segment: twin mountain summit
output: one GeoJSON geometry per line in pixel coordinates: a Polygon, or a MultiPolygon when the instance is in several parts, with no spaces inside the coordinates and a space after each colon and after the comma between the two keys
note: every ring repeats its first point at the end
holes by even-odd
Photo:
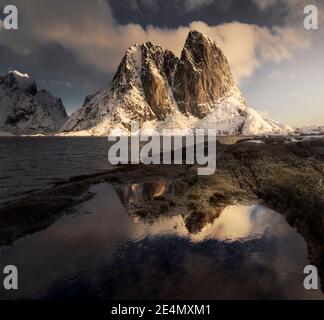
{"type": "Polygon", "coordinates": [[[227,60],[222,51],[213,40],[196,31],[191,31],[188,35],[180,58],[170,51],[149,43],[132,46],[126,52],[111,83],[101,91],[86,98],[83,106],[69,117],[66,112],[61,100],[45,90],[39,90],[36,83],[29,76],[18,71],[11,71],[0,78],[0,132],[4,135],[41,134],[78,135],[92,135],[105,136],[111,134],[129,134],[132,121],[138,121],[142,133],[149,134],[151,130],[171,129],[181,135],[189,128],[216,129],[219,135],[284,134],[291,131],[289,127],[267,119],[248,106],[240,91],[236,86],[227,60]]]}

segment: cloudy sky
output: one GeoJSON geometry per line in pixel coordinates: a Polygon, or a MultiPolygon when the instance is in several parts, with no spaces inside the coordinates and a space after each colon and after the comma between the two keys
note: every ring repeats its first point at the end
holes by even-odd
{"type": "Polygon", "coordinates": [[[196,29],[215,39],[227,56],[238,84],[250,105],[270,118],[295,126],[310,124],[324,124],[324,34],[322,27],[324,12],[323,0],[144,0],[6,0],[0,0],[1,13],[5,4],[15,4],[19,9],[19,31],[5,31],[0,20],[0,73],[5,73],[10,69],[16,69],[25,72],[36,79],[40,86],[49,89],[55,96],[61,96],[69,114],[82,105],[85,95],[95,92],[108,85],[126,49],[133,44],[149,41],[171,50],[179,56],[187,34],[190,29],[196,29]],[[306,31],[303,26],[305,16],[303,12],[306,4],[315,4],[319,12],[319,30],[306,31]]]}

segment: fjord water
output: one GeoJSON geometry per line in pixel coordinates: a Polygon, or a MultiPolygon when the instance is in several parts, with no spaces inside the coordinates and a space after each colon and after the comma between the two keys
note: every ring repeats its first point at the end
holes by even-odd
{"type": "MultiPolygon", "coordinates": [[[[4,137],[0,137],[0,206],[8,202],[16,200],[25,196],[29,193],[46,189],[55,183],[75,176],[91,174],[111,169],[112,167],[108,160],[108,153],[109,147],[115,142],[109,142],[107,137],[4,137]]],[[[225,136],[221,141],[226,141],[225,136]]],[[[141,142],[142,146],[146,142],[141,142]]]]}
{"type": "Polygon", "coordinates": [[[0,298],[11,299],[74,299],[79,298],[122,299],[292,299],[324,298],[321,291],[306,291],[303,287],[303,268],[309,264],[306,243],[296,230],[287,224],[283,216],[259,204],[249,206],[243,205],[230,206],[212,223],[207,225],[197,233],[191,234],[187,230],[182,216],[159,216],[147,221],[140,217],[126,213],[119,195],[110,184],[102,184],[91,187],[95,197],[67,212],[66,215],[48,228],[18,240],[11,246],[0,248],[0,265],[12,264],[17,266],[19,271],[19,290],[6,292],[0,287],[0,298]]]}
{"type": "Polygon", "coordinates": [[[36,191],[50,187],[53,183],[78,175],[89,174],[110,168],[107,159],[108,142],[107,138],[93,137],[85,138],[63,137],[65,138],[53,137],[10,137],[6,138],[2,137],[0,140],[0,204],[6,202],[14,200],[32,191],[36,191]]]}

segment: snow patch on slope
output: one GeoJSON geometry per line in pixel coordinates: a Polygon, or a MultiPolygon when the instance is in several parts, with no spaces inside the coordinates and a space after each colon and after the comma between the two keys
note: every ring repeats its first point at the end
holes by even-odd
{"type": "Polygon", "coordinates": [[[324,134],[324,126],[307,126],[300,128],[296,129],[296,133],[298,134],[311,135],[317,135],[324,134]]]}
{"type": "MultiPolygon", "coordinates": [[[[141,135],[154,135],[157,133],[162,134],[164,129],[171,130],[171,135],[186,135],[193,129],[215,129],[218,135],[236,135],[239,133],[243,135],[283,134],[287,134],[292,132],[291,128],[273,121],[264,119],[261,115],[251,108],[247,106],[239,90],[235,86],[228,96],[220,100],[206,117],[201,120],[193,116],[186,116],[177,109],[163,121],[153,120],[144,122],[140,129],[141,135]]],[[[120,123],[116,124],[108,118],[103,121],[91,129],[74,132],[65,132],[58,134],[61,136],[89,136],[104,135],[118,136],[129,135],[131,132],[120,123]]],[[[131,124],[131,119],[128,118],[126,114],[120,115],[124,123],[131,124]]]]}
{"type": "Polygon", "coordinates": [[[31,79],[28,74],[22,73],[14,69],[7,74],[0,77],[0,130],[4,132],[8,132],[19,135],[24,134],[32,134],[56,132],[68,118],[61,100],[53,96],[45,90],[38,90],[36,82],[31,79]]]}

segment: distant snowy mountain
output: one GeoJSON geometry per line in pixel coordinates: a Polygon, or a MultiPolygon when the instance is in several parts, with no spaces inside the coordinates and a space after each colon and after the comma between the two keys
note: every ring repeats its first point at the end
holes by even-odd
{"type": "Polygon", "coordinates": [[[306,127],[299,128],[295,130],[296,135],[297,134],[312,135],[324,135],[324,126],[304,126],[306,127]]]}
{"type": "Polygon", "coordinates": [[[14,134],[18,135],[25,134],[54,133],[59,129],[68,118],[64,107],[61,100],[53,96],[46,90],[38,90],[37,86],[35,81],[31,80],[27,74],[20,73],[19,71],[14,70],[5,75],[0,76],[0,136],[14,134]]]}
{"type": "Polygon", "coordinates": [[[217,129],[219,134],[229,135],[241,134],[245,135],[286,133],[292,130],[288,127],[264,118],[254,110],[248,106],[240,91],[235,85],[227,59],[213,40],[196,31],[191,31],[188,35],[180,60],[171,52],[149,43],[134,46],[128,49],[110,85],[102,91],[91,97],[87,98],[82,108],[74,113],[63,126],[60,131],[62,135],[104,135],[121,133],[129,134],[131,121],[135,120],[139,122],[142,131],[148,133],[153,129],[161,130],[165,128],[172,129],[179,134],[184,134],[188,128],[206,128],[217,129]]]}

